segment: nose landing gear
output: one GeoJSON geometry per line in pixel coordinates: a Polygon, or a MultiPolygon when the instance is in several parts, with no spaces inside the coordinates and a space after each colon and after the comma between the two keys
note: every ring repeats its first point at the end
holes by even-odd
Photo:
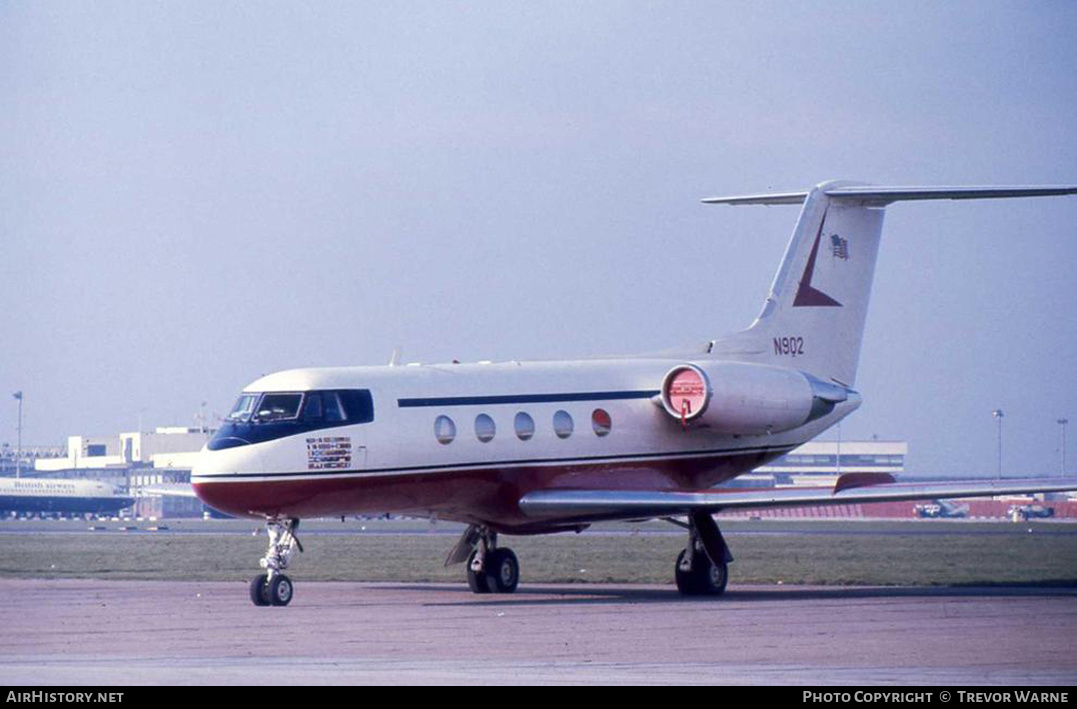
{"type": "Polygon", "coordinates": [[[266,555],[259,562],[266,572],[252,579],[250,586],[250,597],[255,606],[287,606],[294,596],[294,587],[289,577],[282,572],[288,567],[292,555],[297,548],[302,553],[303,548],[295,533],[299,525],[299,519],[278,520],[272,519],[267,521],[266,527],[269,540],[269,545],[266,555]]]}

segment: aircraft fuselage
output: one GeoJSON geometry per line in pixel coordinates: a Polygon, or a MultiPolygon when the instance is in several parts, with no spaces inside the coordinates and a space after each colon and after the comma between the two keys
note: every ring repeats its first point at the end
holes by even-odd
{"type": "Polygon", "coordinates": [[[540,531],[572,525],[573,518],[533,518],[522,513],[517,502],[528,492],[544,489],[700,490],[719,484],[785,453],[840,420],[860,404],[855,396],[826,415],[794,430],[768,435],[739,435],[716,432],[705,424],[678,421],[657,403],[664,376],[687,358],[392,366],[293,370],[271,375],[251,384],[244,393],[278,392],[303,395],[293,420],[227,423],[208,446],[193,479],[198,495],[212,507],[231,514],[256,517],[306,517],[389,512],[426,515],[488,525],[502,531],[540,531]],[[322,428],[302,417],[310,392],[369,391],[372,419],[352,426],[338,420],[322,428]],[[266,427],[275,427],[270,440],[260,440],[266,427]]]}

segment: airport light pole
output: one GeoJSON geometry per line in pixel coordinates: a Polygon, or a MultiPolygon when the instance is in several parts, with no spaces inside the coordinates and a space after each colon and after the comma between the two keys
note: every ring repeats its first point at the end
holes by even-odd
{"type": "Polygon", "coordinates": [[[21,439],[22,417],[22,405],[23,393],[21,390],[14,393],[13,396],[18,402],[18,434],[16,460],[16,479],[20,478],[21,470],[21,439]]]}
{"type": "Polygon", "coordinates": [[[839,479],[841,475],[841,455],[842,433],[841,422],[839,421],[837,425],[837,441],[836,460],[837,464],[836,469],[839,479]]]}
{"type": "Polygon", "coordinates": [[[1060,450],[1060,474],[1063,478],[1066,473],[1066,427],[1068,423],[1068,419],[1064,417],[1057,419],[1057,422],[1060,426],[1061,445],[1060,450]]]}
{"type": "Polygon", "coordinates": [[[1002,475],[1002,425],[1004,413],[1001,409],[997,409],[992,412],[992,416],[998,420],[998,479],[1001,479],[1002,475]]]}

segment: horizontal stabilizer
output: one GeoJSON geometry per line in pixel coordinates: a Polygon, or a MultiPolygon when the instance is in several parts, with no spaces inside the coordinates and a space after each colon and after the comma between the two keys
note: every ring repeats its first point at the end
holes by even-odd
{"type": "Polygon", "coordinates": [[[895,483],[896,479],[890,473],[882,473],[861,472],[857,473],[846,473],[839,476],[832,491],[836,493],[849,489],[874,485],[895,483]]]}
{"type": "Polygon", "coordinates": [[[704,198],[701,202],[712,204],[753,205],[793,205],[800,204],[808,197],[809,192],[796,192],[792,193],[779,193],[759,195],[736,196],[704,198]]]}
{"type": "MultiPolygon", "coordinates": [[[[884,206],[897,201],[983,199],[1073,195],[1077,193],[1077,186],[988,186],[954,187],[950,186],[916,187],[894,186],[890,187],[870,186],[849,186],[825,188],[823,192],[833,201],[856,204],[862,206],[884,206]]],[[[807,198],[808,192],[705,198],[701,201],[710,204],[753,205],[783,205],[800,204],[807,198]]]]}
{"type": "Polygon", "coordinates": [[[751,490],[737,489],[712,489],[700,491],[545,490],[528,493],[518,502],[525,515],[536,517],[551,513],[566,514],[593,519],[627,519],[685,514],[697,511],[718,512],[726,510],[904,501],[924,499],[957,498],[1072,491],[1077,489],[1077,478],[1057,478],[1053,479],[1016,479],[904,484],[871,484],[829,488],[780,488],[751,490]]]}

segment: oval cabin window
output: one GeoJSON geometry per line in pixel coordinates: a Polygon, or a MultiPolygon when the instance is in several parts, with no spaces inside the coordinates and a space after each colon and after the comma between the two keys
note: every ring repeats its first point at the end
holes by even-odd
{"type": "Polygon", "coordinates": [[[493,420],[489,415],[483,414],[479,414],[475,420],[475,433],[477,438],[482,442],[488,442],[492,440],[496,433],[496,428],[493,420]]]}
{"type": "Polygon", "coordinates": [[[610,414],[603,409],[595,409],[592,415],[592,424],[595,434],[600,437],[606,436],[610,433],[612,424],[610,414]]]}
{"type": "Polygon", "coordinates": [[[573,420],[570,414],[563,410],[559,410],[554,414],[553,421],[553,427],[556,435],[562,439],[566,439],[572,435],[574,427],[573,420]]]}
{"type": "Polygon", "coordinates": [[[516,434],[520,440],[526,441],[531,439],[535,432],[535,426],[533,418],[525,412],[518,412],[515,417],[514,424],[516,434]]]}
{"type": "Polygon", "coordinates": [[[456,433],[456,428],[454,422],[447,416],[442,415],[437,417],[435,424],[435,435],[438,442],[445,445],[449,444],[454,440],[456,433]]]}

